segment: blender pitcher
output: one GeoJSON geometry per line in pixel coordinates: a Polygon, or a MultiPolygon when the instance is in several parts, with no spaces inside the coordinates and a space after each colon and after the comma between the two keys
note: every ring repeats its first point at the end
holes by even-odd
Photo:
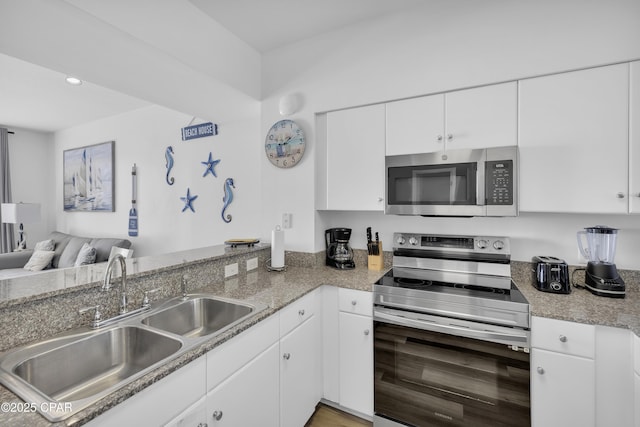
{"type": "Polygon", "coordinates": [[[585,230],[577,232],[577,241],[579,249],[582,255],[592,263],[599,263],[614,264],[614,260],[616,251],[616,242],[618,229],[612,228],[605,226],[598,225],[593,227],[586,227],[585,230]],[[585,249],[583,245],[583,235],[586,236],[587,245],[585,249]]]}

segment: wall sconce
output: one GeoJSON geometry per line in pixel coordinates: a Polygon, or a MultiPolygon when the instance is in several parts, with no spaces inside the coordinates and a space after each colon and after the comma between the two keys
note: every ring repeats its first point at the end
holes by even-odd
{"type": "Polygon", "coordinates": [[[284,116],[288,116],[293,114],[298,111],[299,111],[301,102],[300,96],[297,94],[289,94],[280,98],[279,105],[279,109],[280,115],[284,116]]]}
{"type": "Polygon", "coordinates": [[[24,229],[23,223],[35,223],[41,221],[41,212],[39,203],[2,203],[0,206],[0,215],[2,223],[19,224],[19,239],[17,243],[17,250],[26,250],[26,233],[24,229]]]}

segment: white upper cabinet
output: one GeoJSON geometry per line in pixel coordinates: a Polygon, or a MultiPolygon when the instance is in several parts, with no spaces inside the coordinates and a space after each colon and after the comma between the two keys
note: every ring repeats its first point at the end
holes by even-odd
{"type": "Polygon", "coordinates": [[[628,213],[628,199],[629,71],[629,64],[614,65],[523,80],[519,84],[520,211],[536,212],[619,213],[628,213]]]}
{"type": "Polygon", "coordinates": [[[319,167],[319,180],[326,179],[326,189],[323,181],[318,187],[319,191],[327,191],[319,197],[318,209],[341,210],[384,211],[384,195],[385,105],[379,104],[370,106],[330,112],[326,116],[326,164],[319,167]]]}
{"type": "Polygon", "coordinates": [[[468,149],[517,145],[517,82],[498,84],[387,103],[386,118],[386,155],[423,153],[455,149],[468,149]]]}
{"type": "Polygon", "coordinates": [[[632,213],[640,213],[640,61],[631,62],[630,69],[630,130],[629,135],[630,139],[629,152],[630,169],[629,174],[629,189],[630,193],[629,200],[629,211],[632,213]]]}
{"type": "Polygon", "coordinates": [[[386,103],[386,155],[394,155],[435,152],[443,149],[444,107],[444,94],[434,95],[386,103]]]}

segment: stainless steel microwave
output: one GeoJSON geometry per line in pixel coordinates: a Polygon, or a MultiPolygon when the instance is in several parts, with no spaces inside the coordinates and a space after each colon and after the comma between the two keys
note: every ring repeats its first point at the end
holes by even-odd
{"type": "Polygon", "coordinates": [[[479,149],[452,150],[443,152],[389,156],[385,157],[386,214],[437,216],[518,216],[517,199],[518,151],[516,146],[479,149]]]}

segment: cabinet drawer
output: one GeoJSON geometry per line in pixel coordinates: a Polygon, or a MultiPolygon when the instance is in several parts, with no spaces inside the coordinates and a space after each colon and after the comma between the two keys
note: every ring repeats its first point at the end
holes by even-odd
{"type": "Polygon", "coordinates": [[[368,316],[372,316],[372,307],[373,301],[372,292],[371,292],[340,288],[339,291],[339,311],[355,314],[359,314],[368,316]]]}
{"type": "Polygon", "coordinates": [[[532,347],[566,354],[579,356],[593,359],[595,354],[595,326],[539,317],[533,317],[531,329],[532,343],[532,347]]]}
{"type": "Polygon", "coordinates": [[[282,337],[318,312],[321,303],[320,296],[320,290],[316,290],[293,302],[280,311],[280,337],[282,337]]]}

